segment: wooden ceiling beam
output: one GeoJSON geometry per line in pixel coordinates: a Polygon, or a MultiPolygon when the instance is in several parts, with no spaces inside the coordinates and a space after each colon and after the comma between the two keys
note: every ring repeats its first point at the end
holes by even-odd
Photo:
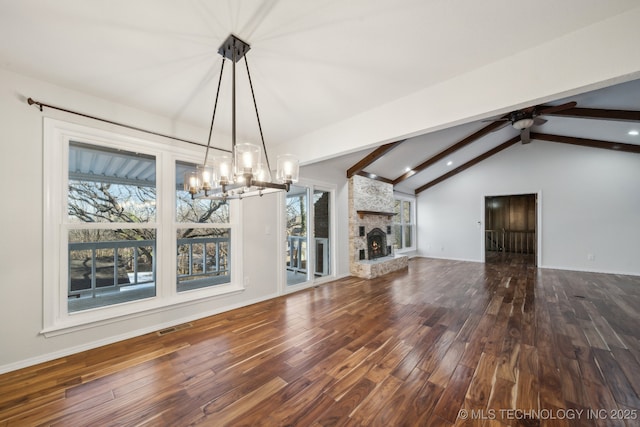
{"type": "Polygon", "coordinates": [[[375,174],[369,173],[365,171],[361,171],[356,174],[357,175],[369,178],[375,180],[383,182],[390,184],[394,183],[393,182],[392,180],[384,177],[379,176],[375,174]]]}
{"type": "Polygon", "coordinates": [[[500,145],[469,161],[462,165],[414,190],[416,195],[424,191],[469,168],[484,160],[505,149],[520,141],[520,135],[512,138],[500,145]]]}
{"type": "Polygon", "coordinates": [[[494,131],[505,125],[505,121],[496,121],[498,122],[493,122],[483,128],[468,136],[460,141],[428,159],[419,165],[413,168],[402,175],[396,178],[392,182],[394,186],[403,181],[420,172],[442,159],[456,151],[471,143],[485,135],[494,131]]]}
{"type": "Polygon", "coordinates": [[[531,133],[531,139],[533,139],[575,145],[596,148],[635,153],[640,153],[640,145],[621,143],[590,139],[565,136],[539,133],[531,133]]]}
{"type": "Polygon", "coordinates": [[[360,172],[365,168],[383,156],[401,143],[405,141],[405,139],[385,144],[377,148],[361,160],[347,170],[347,178],[350,178],[360,172]]]}
{"type": "Polygon", "coordinates": [[[549,115],[571,117],[578,118],[595,119],[619,121],[640,121],[640,111],[624,110],[601,109],[583,108],[571,108],[569,109],[543,114],[545,115],[549,115]]]}

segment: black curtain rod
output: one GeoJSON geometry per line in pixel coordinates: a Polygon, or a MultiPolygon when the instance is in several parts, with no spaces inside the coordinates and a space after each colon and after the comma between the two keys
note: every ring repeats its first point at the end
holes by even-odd
{"type": "MultiPolygon", "coordinates": [[[[47,104],[36,101],[31,98],[27,98],[28,105],[35,105],[39,107],[40,111],[43,111],[43,108],[48,108],[76,115],[95,120],[141,132],[175,140],[203,147],[207,147],[207,145],[200,143],[164,134],[117,122],[93,116],[78,112],[47,104]]],[[[231,150],[211,146],[211,148],[229,153],[231,153],[231,150]]]]}

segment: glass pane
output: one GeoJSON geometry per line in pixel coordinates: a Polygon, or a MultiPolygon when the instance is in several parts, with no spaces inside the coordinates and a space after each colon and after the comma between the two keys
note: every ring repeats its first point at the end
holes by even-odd
{"type": "Polygon", "coordinates": [[[393,226],[394,228],[394,248],[397,249],[401,249],[403,248],[402,243],[402,229],[403,229],[402,225],[397,224],[393,226]]]}
{"type": "Polygon", "coordinates": [[[394,207],[393,211],[395,214],[394,218],[393,216],[393,221],[396,223],[400,223],[402,219],[401,216],[401,201],[399,200],[394,200],[394,207]]]}
{"type": "Polygon", "coordinates": [[[413,246],[412,237],[412,230],[413,226],[411,225],[405,225],[404,228],[404,247],[406,248],[411,247],[413,246]]]}
{"type": "Polygon", "coordinates": [[[156,296],[155,279],[155,255],[156,234],[155,229],[132,229],[122,230],[92,229],[90,230],[70,230],[68,234],[68,257],[69,261],[68,294],[68,312],[74,312],[156,296]]]}
{"type": "Polygon", "coordinates": [[[315,266],[314,273],[316,277],[325,276],[331,274],[330,257],[330,205],[329,201],[330,197],[330,193],[325,191],[315,190],[313,195],[314,215],[314,233],[315,255],[315,266]]]}
{"type": "Polygon", "coordinates": [[[230,230],[221,228],[183,228],[177,230],[177,288],[178,292],[207,287],[230,282],[230,230]]]}
{"type": "Polygon", "coordinates": [[[184,176],[185,172],[196,171],[196,165],[184,162],[176,162],[176,221],[179,223],[229,223],[229,206],[227,202],[221,200],[199,199],[192,199],[190,193],[184,190],[184,176]]]}
{"type": "Polygon", "coordinates": [[[292,186],[286,198],[287,232],[287,253],[286,258],[287,280],[288,285],[298,284],[307,281],[307,228],[308,214],[307,187],[292,186]]]}
{"type": "Polygon", "coordinates": [[[411,219],[411,202],[407,201],[403,201],[402,206],[403,204],[403,221],[405,224],[409,224],[412,222],[411,219]]]}
{"type": "Polygon", "coordinates": [[[156,213],[156,168],[155,157],[121,150],[116,150],[72,141],[69,145],[69,178],[67,210],[70,222],[111,222],[142,223],[155,221],[156,213]]]}

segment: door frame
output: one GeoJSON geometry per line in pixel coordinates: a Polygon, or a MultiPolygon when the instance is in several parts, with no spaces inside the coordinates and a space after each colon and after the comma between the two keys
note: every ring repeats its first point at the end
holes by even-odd
{"type": "Polygon", "coordinates": [[[307,188],[307,197],[309,205],[307,223],[307,234],[308,238],[307,247],[308,266],[307,281],[293,285],[287,285],[286,262],[286,253],[288,244],[286,233],[286,205],[287,193],[283,192],[279,193],[278,228],[278,250],[280,254],[278,265],[278,272],[279,294],[286,294],[313,287],[325,282],[335,280],[336,276],[337,257],[336,250],[336,197],[337,185],[311,180],[301,179],[295,185],[307,188]],[[331,270],[329,275],[318,278],[314,276],[316,249],[313,241],[314,235],[313,228],[316,214],[312,208],[313,195],[316,190],[329,192],[329,219],[330,223],[329,238],[329,261],[331,270]]]}
{"type": "Polygon", "coordinates": [[[542,190],[538,190],[536,191],[514,192],[496,193],[484,194],[481,199],[481,221],[478,222],[478,226],[480,235],[481,262],[486,263],[486,258],[485,243],[486,235],[485,231],[486,227],[486,220],[485,216],[486,212],[486,197],[494,197],[517,196],[534,194],[536,197],[536,250],[535,264],[537,268],[542,266],[542,254],[543,250],[542,239],[542,190]]]}

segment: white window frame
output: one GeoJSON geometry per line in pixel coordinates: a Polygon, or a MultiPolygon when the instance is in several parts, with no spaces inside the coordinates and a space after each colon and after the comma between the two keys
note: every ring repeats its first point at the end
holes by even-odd
{"type": "Polygon", "coordinates": [[[399,201],[403,202],[407,201],[410,202],[411,221],[408,224],[404,222],[404,218],[402,214],[402,207],[400,210],[400,221],[396,221],[394,217],[394,226],[399,225],[401,226],[401,235],[402,247],[397,249],[395,253],[402,253],[415,251],[417,243],[416,240],[416,198],[411,196],[397,193],[394,193],[394,201],[399,201]],[[404,230],[406,225],[411,225],[411,237],[412,245],[407,247],[404,242],[405,238],[404,230]]]}
{"type": "MultiPolygon", "coordinates": [[[[208,228],[229,228],[231,232],[231,282],[190,291],[177,292],[176,229],[186,225],[176,221],[175,165],[177,160],[196,163],[202,162],[201,152],[111,131],[94,128],[49,118],[44,118],[43,199],[43,328],[41,333],[47,337],[81,330],[160,311],[170,306],[194,304],[205,299],[244,291],[242,272],[241,224],[242,216],[238,201],[230,201],[230,223],[218,224],[202,224],[208,228]],[[68,156],[70,141],[77,141],[103,147],[119,149],[151,155],[156,158],[156,220],[152,223],[144,223],[144,227],[156,227],[156,297],[69,313],[67,307],[68,228],[71,224],[67,216],[68,156]]],[[[123,224],[100,223],[94,226],[98,228],[122,228],[123,224]]],[[[132,227],[141,226],[135,223],[132,227]]]]}

